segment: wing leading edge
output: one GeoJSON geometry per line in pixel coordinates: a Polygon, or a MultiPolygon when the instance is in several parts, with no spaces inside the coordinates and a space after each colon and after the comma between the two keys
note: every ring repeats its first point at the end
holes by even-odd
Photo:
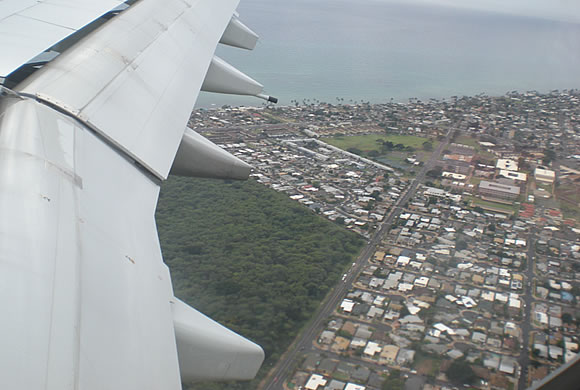
{"type": "MultiPolygon", "coordinates": [[[[162,260],[154,218],[160,183],[170,172],[194,176],[246,179],[251,167],[184,127],[198,94],[208,75],[217,41],[243,48],[253,48],[257,36],[241,23],[234,13],[238,0],[213,1],[209,0],[141,0],[82,40],[15,88],[15,93],[0,92],[0,252],[0,306],[6,311],[0,329],[0,387],[16,389],[181,389],[181,381],[247,379],[254,377],[264,358],[262,348],[209,319],[174,297],[169,272],[162,260]]],[[[250,79],[246,76],[232,90],[225,86],[219,91],[263,96],[251,78],[249,91],[242,85],[250,79]]]]}

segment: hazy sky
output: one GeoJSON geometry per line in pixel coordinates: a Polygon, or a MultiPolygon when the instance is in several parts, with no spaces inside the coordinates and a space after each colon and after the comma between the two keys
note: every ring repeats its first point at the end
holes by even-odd
{"type": "Polygon", "coordinates": [[[408,0],[412,2],[443,5],[461,8],[477,9],[495,12],[536,17],[580,23],[580,0],[408,0]]]}

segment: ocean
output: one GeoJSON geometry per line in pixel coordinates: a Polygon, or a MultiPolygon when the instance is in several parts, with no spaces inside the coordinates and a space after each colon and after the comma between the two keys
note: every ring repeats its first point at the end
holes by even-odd
{"type": "MultiPolygon", "coordinates": [[[[580,88],[580,24],[526,17],[429,5],[407,4],[386,0],[242,0],[238,9],[242,20],[261,36],[256,50],[250,52],[219,45],[217,54],[264,85],[267,93],[279,98],[282,105],[320,101],[331,103],[365,101],[376,103],[395,101],[404,102],[411,98],[425,99],[478,94],[501,95],[513,90],[546,92],[556,89],[580,88]]],[[[196,106],[205,108],[226,105],[259,105],[263,102],[257,98],[237,97],[206,93],[201,93],[196,106]]]]}

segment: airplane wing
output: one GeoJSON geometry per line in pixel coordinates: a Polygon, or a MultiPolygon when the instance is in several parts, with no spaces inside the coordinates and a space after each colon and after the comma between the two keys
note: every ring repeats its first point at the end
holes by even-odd
{"type": "Polygon", "coordinates": [[[4,77],[20,67],[57,43],[77,32],[92,22],[98,17],[115,9],[123,4],[122,0],[16,0],[0,0],[0,46],[2,50],[2,56],[0,56],[0,77],[4,77]]]}
{"type": "Polygon", "coordinates": [[[218,42],[251,50],[258,39],[235,15],[238,0],[131,0],[122,12],[106,12],[120,2],[73,0],[0,0],[0,43],[11,33],[13,50],[3,50],[0,70],[4,86],[0,86],[0,321],[0,389],[181,389],[181,381],[252,379],[265,358],[261,348],[201,314],[174,297],[168,267],[163,263],[154,218],[160,185],[169,173],[202,177],[247,178],[250,167],[185,127],[200,89],[216,92],[245,94],[276,100],[263,94],[261,85],[213,55],[218,42]],[[47,25],[69,26],[70,35],[49,35],[43,26],[36,30],[12,29],[15,18],[36,19],[47,25]],[[18,42],[33,43],[37,38],[43,42],[20,52],[18,42]],[[37,61],[45,54],[55,52],[50,62],[37,61]],[[59,9],[57,21],[49,9],[59,9]]]}

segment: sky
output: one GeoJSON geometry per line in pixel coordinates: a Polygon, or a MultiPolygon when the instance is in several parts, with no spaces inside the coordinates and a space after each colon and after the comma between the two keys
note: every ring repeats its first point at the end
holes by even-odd
{"type": "Polygon", "coordinates": [[[439,5],[502,13],[563,21],[580,23],[580,0],[408,0],[407,3],[412,2],[436,5],[439,5]]]}

